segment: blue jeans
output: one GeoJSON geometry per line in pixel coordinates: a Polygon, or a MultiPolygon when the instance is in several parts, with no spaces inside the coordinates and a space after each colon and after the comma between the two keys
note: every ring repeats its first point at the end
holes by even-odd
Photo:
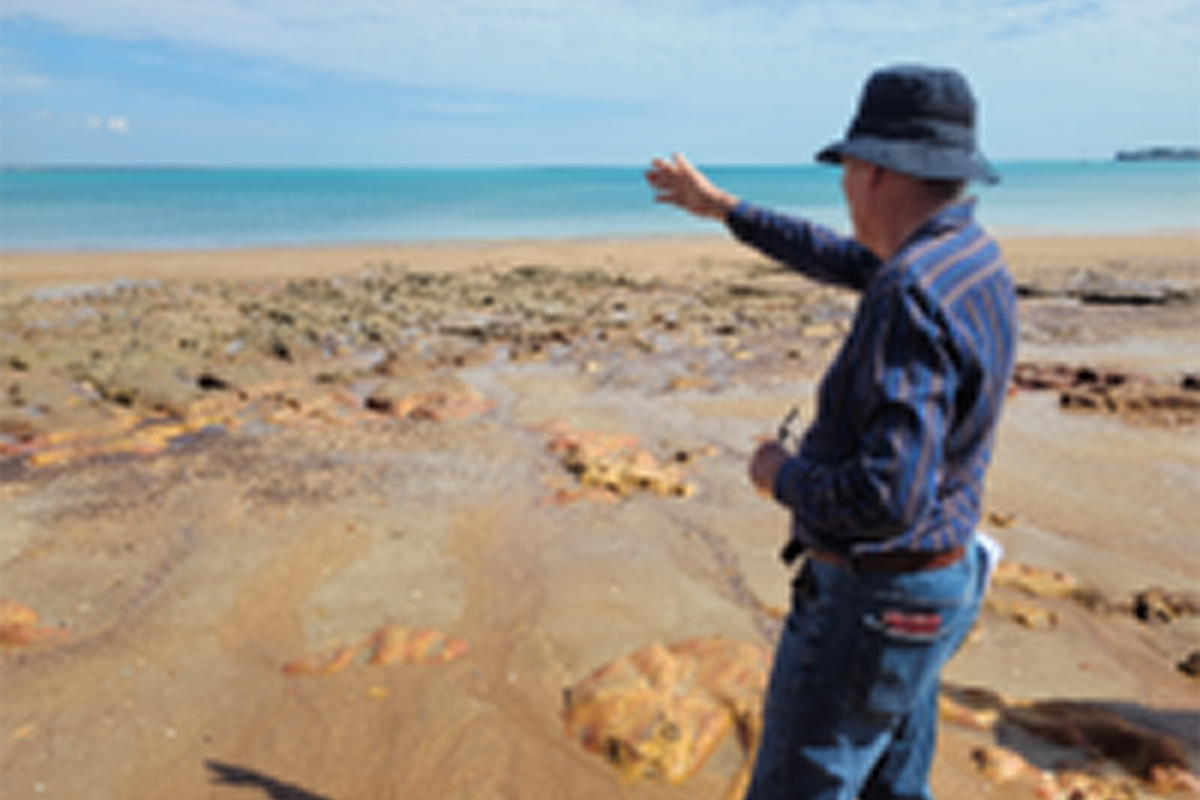
{"type": "Polygon", "coordinates": [[[965,639],[979,611],[985,580],[985,556],[973,540],[962,560],[940,569],[906,573],[865,573],[808,559],[794,585],[792,608],[778,645],[764,708],[763,731],[747,800],[933,800],[927,784],[936,743],[937,703],[941,668],[965,639]]]}

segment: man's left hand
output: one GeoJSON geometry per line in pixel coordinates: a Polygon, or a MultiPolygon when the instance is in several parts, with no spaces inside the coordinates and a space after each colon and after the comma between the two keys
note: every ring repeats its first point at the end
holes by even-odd
{"type": "Polygon", "coordinates": [[[769,496],[773,495],[775,481],[778,473],[784,464],[790,457],[789,453],[778,441],[769,441],[760,445],[751,458],[749,465],[749,478],[753,485],[761,492],[769,496]]]}

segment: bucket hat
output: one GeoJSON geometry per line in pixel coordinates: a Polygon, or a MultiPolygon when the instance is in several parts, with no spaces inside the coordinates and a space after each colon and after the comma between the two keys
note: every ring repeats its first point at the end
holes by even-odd
{"type": "Polygon", "coordinates": [[[955,70],[922,66],[896,66],[877,71],[870,76],[863,90],[857,111],[844,138],[822,149],[815,158],[822,163],[840,163],[843,157],[851,157],[918,178],[940,180],[972,180],[994,183],[1000,180],[977,148],[975,126],[976,104],[967,80],[955,70]]]}

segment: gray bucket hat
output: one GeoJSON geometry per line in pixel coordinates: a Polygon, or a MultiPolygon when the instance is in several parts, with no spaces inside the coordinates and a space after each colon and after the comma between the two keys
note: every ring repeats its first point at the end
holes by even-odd
{"type": "Polygon", "coordinates": [[[920,66],[899,66],[880,70],[872,74],[864,88],[856,114],[843,140],[827,146],[816,155],[817,161],[837,164],[846,156],[920,178],[938,180],[974,180],[995,184],[999,179],[977,148],[975,130],[976,104],[966,79],[955,70],[920,66]]]}

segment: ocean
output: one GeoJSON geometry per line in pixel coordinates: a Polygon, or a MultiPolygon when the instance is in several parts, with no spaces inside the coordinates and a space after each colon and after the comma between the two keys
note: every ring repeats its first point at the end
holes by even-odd
{"type": "MultiPolygon", "coordinates": [[[[638,167],[532,167],[528,168],[194,169],[6,169],[0,172],[0,252],[195,249],[501,239],[638,237],[717,232],[717,227],[655,203],[638,167]]],[[[974,188],[981,220],[999,234],[1157,233],[1200,228],[1200,162],[1046,162],[997,163],[1003,181],[996,186],[974,188]]],[[[749,200],[807,217],[842,231],[849,231],[836,169],[817,165],[705,168],[716,183],[749,200]]]]}

